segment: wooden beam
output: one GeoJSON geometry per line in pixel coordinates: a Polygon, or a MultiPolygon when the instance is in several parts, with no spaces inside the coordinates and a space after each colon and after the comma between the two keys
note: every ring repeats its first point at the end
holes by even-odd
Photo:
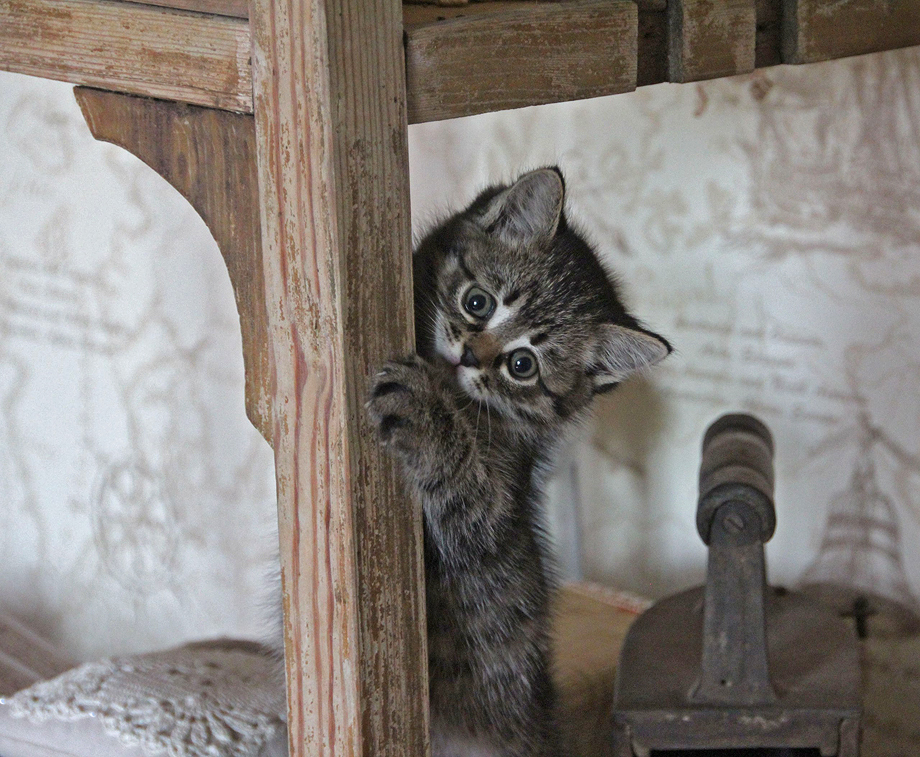
{"type": "Polygon", "coordinates": [[[207,14],[221,15],[244,19],[249,19],[249,5],[248,0],[132,0],[142,4],[186,10],[207,14]]]}
{"type": "MultiPolygon", "coordinates": [[[[758,67],[776,65],[782,57],[787,62],[811,62],[920,43],[920,4],[912,0],[752,0],[689,0],[668,5],[662,0],[579,0],[551,3],[528,0],[496,0],[457,7],[403,6],[408,66],[408,106],[410,123],[606,94],[669,80],[686,81],[747,71],[751,66],[751,6],[755,7],[754,63],[758,67]]],[[[114,0],[0,0],[0,69],[240,112],[252,112],[248,13],[245,0],[145,0],[144,4],[114,0]]]]}
{"type": "Polygon", "coordinates": [[[128,93],[150,96],[236,111],[251,111],[250,42],[246,21],[109,0],[0,0],[0,69],[128,93]]]}
{"type": "Polygon", "coordinates": [[[255,119],[274,405],[274,440],[282,563],[290,741],[293,754],[302,757],[391,757],[426,754],[428,741],[426,647],[421,512],[404,494],[392,463],[385,457],[363,410],[369,379],[386,360],[414,349],[405,81],[400,0],[254,0],[252,8],[255,119]]]}
{"type": "Polygon", "coordinates": [[[914,0],[792,0],[783,0],[783,61],[789,63],[809,63],[911,46],[920,44],[920,2],[914,0]]]}
{"type": "Polygon", "coordinates": [[[407,85],[410,92],[409,119],[413,123],[446,119],[478,113],[627,92],[636,88],[638,10],[633,0],[578,0],[564,3],[513,3],[503,1],[476,5],[474,13],[445,19],[444,9],[422,6],[405,6],[407,41],[406,51],[407,85]],[[442,19],[428,20],[436,14],[442,19]]]}
{"type": "Polygon", "coordinates": [[[255,132],[253,118],[231,112],[78,87],[75,94],[91,132],[96,139],[116,144],[135,155],[152,168],[184,196],[205,221],[217,243],[229,272],[240,320],[245,374],[245,400],[248,418],[270,443],[272,431],[267,322],[263,278],[255,149],[255,132]]]}
{"type": "Polygon", "coordinates": [[[756,40],[756,12],[754,0],[671,0],[668,5],[668,64],[669,80],[673,82],[690,82],[750,72],[754,69],[756,40]]]}

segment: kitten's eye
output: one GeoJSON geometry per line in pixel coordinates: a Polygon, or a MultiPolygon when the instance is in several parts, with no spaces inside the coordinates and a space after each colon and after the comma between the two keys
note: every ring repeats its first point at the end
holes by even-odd
{"type": "Polygon", "coordinates": [[[464,297],[463,304],[464,309],[470,314],[479,319],[486,319],[491,315],[495,308],[495,299],[488,293],[477,286],[472,286],[466,293],[464,297]]]}
{"type": "Polygon", "coordinates": [[[519,379],[527,379],[533,377],[537,372],[538,365],[536,358],[531,351],[524,349],[516,349],[508,356],[508,370],[512,377],[519,379]]]}

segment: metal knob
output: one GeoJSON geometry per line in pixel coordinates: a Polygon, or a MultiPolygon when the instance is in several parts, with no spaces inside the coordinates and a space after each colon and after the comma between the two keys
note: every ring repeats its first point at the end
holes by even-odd
{"type": "Polygon", "coordinates": [[[737,413],[723,415],[710,426],[704,437],[699,478],[699,497],[697,509],[697,529],[704,543],[710,545],[713,526],[719,508],[731,502],[745,507],[756,521],[752,524],[735,514],[722,513],[726,529],[738,533],[744,532],[764,543],[771,538],[775,530],[776,518],[773,497],[774,493],[773,440],[768,428],[753,416],[737,413]]]}

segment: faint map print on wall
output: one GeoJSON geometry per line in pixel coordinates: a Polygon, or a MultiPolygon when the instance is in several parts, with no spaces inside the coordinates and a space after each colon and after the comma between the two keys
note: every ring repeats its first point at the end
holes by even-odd
{"type": "MultiPolygon", "coordinates": [[[[908,450],[920,450],[914,373],[920,349],[920,310],[908,284],[920,277],[916,215],[918,183],[916,78],[920,49],[809,66],[773,68],[747,76],[686,86],[656,85],[626,95],[417,126],[410,130],[413,212],[418,229],[448,206],[459,207],[483,185],[515,175],[521,168],[559,162],[566,173],[569,209],[623,277],[628,301],[649,326],[671,338],[678,350],[643,382],[631,382],[601,401],[593,438],[574,453],[581,508],[572,508],[573,480],[553,488],[553,521],[576,518],[583,541],[583,569],[586,576],[656,596],[704,579],[705,555],[693,522],[699,443],[704,428],[718,413],[741,408],[760,414],[778,437],[779,529],[768,548],[773,580],[795,584],[821,548],[826,510],[856,467],[856,418],[862,407],[908,450]],[[829,435],[851,428],[836,454],[809,455],[829,435]],[[883,219],[909,216],[893,231],[883,219]]],[[[911,475],[879,452],[878,485],[894,501],[902,544],[920,543],[920,509],[910,505],[911,475]]],[[[920,549],[901,550],[912,591],[920,587],[920,549]]]]}
{"type": "Polygon", "coordinates": [[[270,451],[245,419],[238,323],[227,276],[213,240],[192,210],[169,186],[132,156],[91,139],[68,86],[4,74],[0,80],[0,401],[4,410],[0,423],[0,555],[0,605],[39,622],[75,656],[86,657],[171,644],[190,637],[222,633],[251,635],[258,632],[258,598],[270,548],[273,480],[270,451]]]}
{"type": "Polygon", "coordinates": [[[805,451],[786,464],[792,483],[786,490],[828,512],[818,555],[805,576],[806,581],[837,582],[875,593],[914,613],[919,607],[903,564],[906,557],[915,586],[920,572],[915,545],[920,521],[920,365],[920,125],[920,54],[912,50],[847,61],[822,76],[779,70],[758,75],[755,82],[767,99],[760,111],[755,140],[743,146],[750,166],[750,210],[739,216],[723,242],[727,253],[740,257],[707,276],[710,292],[696,292],[678,311],[673,326],[692,346],[692,358],[678,369],[665,367],[665,385],[679,401],[723,406],[727,394],[805,442],[805,451]],[[892,444],[864,444],[867,427],[892,444]]]}

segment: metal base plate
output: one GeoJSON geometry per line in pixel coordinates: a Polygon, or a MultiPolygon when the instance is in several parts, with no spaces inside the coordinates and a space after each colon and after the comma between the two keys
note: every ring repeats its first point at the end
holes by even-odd
{"type": "Polygon", "coordinates": [[[748,706],[700,704],[691,699],[701,668],[703,616],[703,588],[694,589],[663,599],[636,620],[625,639],[618,668],[614,705],[616,754],[645,756],[654,750],[753,748],[817,748],[823,756],[855,757],[858,752],[858,724],[860,709],[860,675],[858,649],[852,625],[827,608],[796,594],[777,589],[767,590],[767,643],[771,681],[778,698],[774,704],[748,706]]]}

